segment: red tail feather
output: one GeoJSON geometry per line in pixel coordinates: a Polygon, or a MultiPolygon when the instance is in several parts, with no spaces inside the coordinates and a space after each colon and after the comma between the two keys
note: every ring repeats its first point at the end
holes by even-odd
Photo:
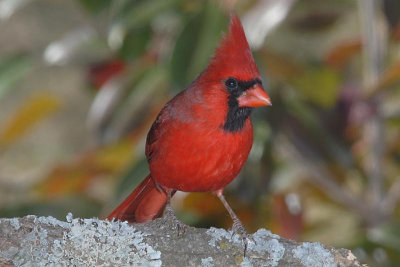
{"type": "Polygon", "coordinates": [[[115,219],[124,221],[135,222],[144,222],[160,217],[166,204],[167,200],[167,196],[165,192],[157,188],[155,183],[151,176],[152,175],[148,175],[140,185],[107,217],[110,220],[115,219]]]}

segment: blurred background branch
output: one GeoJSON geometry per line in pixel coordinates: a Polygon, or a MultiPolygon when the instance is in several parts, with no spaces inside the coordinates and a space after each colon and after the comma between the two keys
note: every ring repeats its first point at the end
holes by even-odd
{"type": "MultiPolygon", "coordinates": [[[[364,90],[368,92],[378,82],[382,72],[386,55],[387,43],[386,24],[382,20],[381,6],[383,2],[372,0],[360,1],[359,2],[362,23],[363,37],[363,57],[364,61],[363,80],[364,90]]],[[[377,95],[371,100],[374,110],[368,123],[364,126],[365,132],[364,132],[366,143],[370,147],[370,151],[364,160],[364,164],[368,177],[368,192],[367,199],[370,203],[369,204],[373,210],[379,209],[380,203],[382,201],[383,189],[383,171],[382,164],[383,154],[385,150],[384,135],[384,128],[381,107],[382,95],[377,95]]]]}

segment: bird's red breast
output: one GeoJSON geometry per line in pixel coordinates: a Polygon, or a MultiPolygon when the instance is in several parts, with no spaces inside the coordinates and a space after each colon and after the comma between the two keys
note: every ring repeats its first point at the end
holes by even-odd
{"type": "Polygon", "coordinates": [[[225,187],[238,173],[242,167],[251,149],[253,138],[253,133],[251,121],[247,119],[242,129],[237,132],[228,132],[223,129],[225,116],[228,110],[227,105],[221,105],[216,109],[212,106],[216,103],[209,104],[203,99],[192,98],[195,90],[189,88],[169,103],[160,114],[151,131],[148,138],[147,151],[150,169],[153,178],[161,185],[167,188],[190,192],[201,191],[212,191],[225,187]]]}

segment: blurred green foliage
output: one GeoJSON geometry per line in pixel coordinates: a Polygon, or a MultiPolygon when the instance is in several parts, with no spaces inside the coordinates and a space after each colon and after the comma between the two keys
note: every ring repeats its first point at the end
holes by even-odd
{"type": "Polygon", "coordinates": [[[7,90],[12,88],[13,83],[17,82],[23,75],[27,73],[32,66],[29,56],[25,54],[16,54],[14,55],[8,55],[4,58],[0,59],[0,97],[6,94],[7,90]]]}
{"type": "MultiPolygon", "coordinates": [[[[77,8],[85,10],[88,24],[96,34],[89,35],[88,40],[72,45],[61,37],[58,43],[68,57],[61,68],[77,68],[86,78],[86,86],[80,91],[92,93],[91,105],[87,119],[91,131],[90,140],[94,145],[71,158],[47,167],[47,175],[11,191],[16,197],[0,199],[0,216],[22,216],[28,214],[51,215],[62,219],[69,210],[76,216],[107,215],[148,173],[143,146],[148,129],[162,106],[175,94],[185,88],[205,68],[227,25],[229,11],[234,10],[244,19],[246,32],[254,26],[247,19],[254,17],[268,27],[270,12],[279,5],[287,5],[289,12],[280,24],[270,32],[257,34],[266,40],[254,52],[266,88],[271,96],[273,107],[255,110],[253,118],[255,134],[254,146],[246,166],[240,175],[226,190],[228,200],[250,231],[265,227],[280,235],[293,239],[316,241],[352,249],[362,262],[377,266],[397,266],[400,262],[399,202],[400,196],[400,69],[399,59],[400,25],[398,19],[400,12],[395,0],[386,0],[374,10],[381,17],[379,32],[383,34],[384,63],[376,81],[372,84],[366,82],[364,66],[369,64],[367,50],[359,14],[363,12],[362,5],[350,0],[332,1],[305,0],[293,1],[248,1],[154,0],[117,0],[111,1],[77,0],[77,8]],[[374,135],[377,126],[382,134],[374,135]]],[[[223,207],[213,195],[203,194],[176,195],[174,204],[181,218],[192,225],[230,227],[230,219],[223,207]]],[[[43,64],[37,51],[0,55],[0,101],[6,101],[18,82],[43,64]]],[[[34,105],[33,111],[7,114],[7,123],[0,121],[0,141],[7,132],[10,136],[10,125],[26,125],[11,132],[11,143],[0,142],[1,154],[11,153],[29,132],[42,126],[38,123],[60,111],[34,105]],[[35,120],[29,119],[30,114],[37,114],[35,120]]],[[[48,63],[48,71],[56,67],[48,63]]],[[[25,8],[34,8],[35,2],[25,8]]],[[[30,105],[25,103],[18,110],[30,105]]]]}

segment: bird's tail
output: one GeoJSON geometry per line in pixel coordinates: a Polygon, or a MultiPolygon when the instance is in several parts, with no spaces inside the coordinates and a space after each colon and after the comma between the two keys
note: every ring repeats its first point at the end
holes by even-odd
{"type": "Polygon", "coordinates": [[[106,218],[110,220],[115,219],[123,221],[134,222],[144,222],[160,217],[162,213],[167,202],[167,194],[161,189],[157,188],[155,181],[152,178],[150,173],[139,186],[106,218]]]}

